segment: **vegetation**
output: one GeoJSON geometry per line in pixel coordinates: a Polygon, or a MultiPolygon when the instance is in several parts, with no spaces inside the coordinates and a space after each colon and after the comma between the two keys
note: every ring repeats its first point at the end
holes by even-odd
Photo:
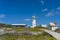
{"type": "Polygon", "coordinates": [[[12,27],[10,26],[12,25],[8,24],[0,23],[0,28],[12,27]]]}
{"type": "Polygon", "coordinates": [[[60,28],[58,29],[57,29],[54,31],[60,33],[60,28]]]}
{"type": "MultiPolygon", "coordinates": [[[[30,35],[26,34],[20,35],[21,34],[18,35],[14,34],[16,35],[11,34],[7,34],[9,33],[2,35],[0,35],[0,40],[57,40],[55,38],[41,30],[39,29],[43,29],[41,28],[43,27],[30,28],[14,28],[16,27],[11,28],[11,25],[5,24],[0,24],[0,27],[5,27],[6,28],[5,31],[12,31],[13,30],[17,32],[23,31],[21,32],[26,31],[39,32],[44,32],[42,34],[36,35],[30,35]]],[[[47,28],[43,28],[44,29],[45,29],[47,28]]]]}
{"type": "Polygon", "coordinates": [[[57,40],[48,34],[44,32],[43,34],[35,35],[29,35],[25,34],[21,35],[16,35],[8,34],[0,35],[0,40],[57,40]]]}
{"type": "Polygon", "coordinates": [[[19,31],[28,31],[39,32],[43,30],[39,30],[42,28],[11,28],[14,30],[18,32],[19,31]]]}

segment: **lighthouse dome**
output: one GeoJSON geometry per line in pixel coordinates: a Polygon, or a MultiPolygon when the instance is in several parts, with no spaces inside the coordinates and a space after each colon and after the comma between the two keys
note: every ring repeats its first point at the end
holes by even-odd
{"type": "Polygon", "coordinates": [[[32,18],[37,18],[34,16],[32,16],[32,18]]]}

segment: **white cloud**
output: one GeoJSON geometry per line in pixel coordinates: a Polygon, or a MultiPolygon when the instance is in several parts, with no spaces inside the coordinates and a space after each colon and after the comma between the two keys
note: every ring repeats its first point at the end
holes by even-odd
{"type": "Polygon", "coordinates": [[[44,16],[54,16],[54,14],[53,13],[49,13],[44,16]]]}
{"type": "Polygon", "coordinates": [[[30,21],[32,19],[23,19],[26,21],[30,21]]]}
{"type": "Polygon", "coordinates": [[[56,9],[60,10],[60,6],[56,9]]]}
{"type": "Polygon", "coordinates": [[[46,8],[41,11],[45,12],[43,11],[48,11],[48,9],[46,8]]]}
{"type": "Polygon", "coordinates": [[[60,12],[59,11],[55,11],[56,14],[59,14],[60,12]]]}
{"type": "MultiPolygon", "coordinates": [[[[60,5],[58,8],[54,9],[53,9],[44,16],[49,16],[60,15],[60,10],[59,12],[60,8],[60,5]]],[[[47,10],[46,8],[45,10],[47,10]]]]}
{"type": "Polygon", "coordinates": [[[5,23],[2,21],[0,21],[0,23],[5,23]]]}
{"type": "Polygon", "coordinates": [[[3,18],[7,15],[4,14],[0,14],[0,18],[3,18]]]}
{"type": "Polygon", "coordinates": [[[43,6],[45,2],[42,0],[40,2],[43,6]]]}
{"type": "Polygon", "coordinates": [[[46,16],[54,16],[56,14],[54,10],[52,9],[50,12],[45,15],[46,16]]]}

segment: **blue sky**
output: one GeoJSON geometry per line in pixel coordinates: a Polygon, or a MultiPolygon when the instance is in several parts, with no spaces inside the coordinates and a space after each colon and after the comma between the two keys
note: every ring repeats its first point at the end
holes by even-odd
{"type": "Polygon", "coordinates": [[[0,0],[0,23],[13,24],[27,24],[29,27],[31,24],[31,22],[32,16],[36,16],[37,24],[37,25],[44,24],[48,24],[50,22],[57,22],[59,27],[60,25],[60,17],[59,19],[60,15],[60,0],[0,0]]]}

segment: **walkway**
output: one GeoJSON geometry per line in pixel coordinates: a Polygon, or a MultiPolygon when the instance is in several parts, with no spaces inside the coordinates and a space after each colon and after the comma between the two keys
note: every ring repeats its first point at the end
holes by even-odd
{"type": "Polygon", "coordinates": [[[48,30],[43,30],[48,33],[58,40],[60,40],[60,33],[58,33],[48,30]]]}

